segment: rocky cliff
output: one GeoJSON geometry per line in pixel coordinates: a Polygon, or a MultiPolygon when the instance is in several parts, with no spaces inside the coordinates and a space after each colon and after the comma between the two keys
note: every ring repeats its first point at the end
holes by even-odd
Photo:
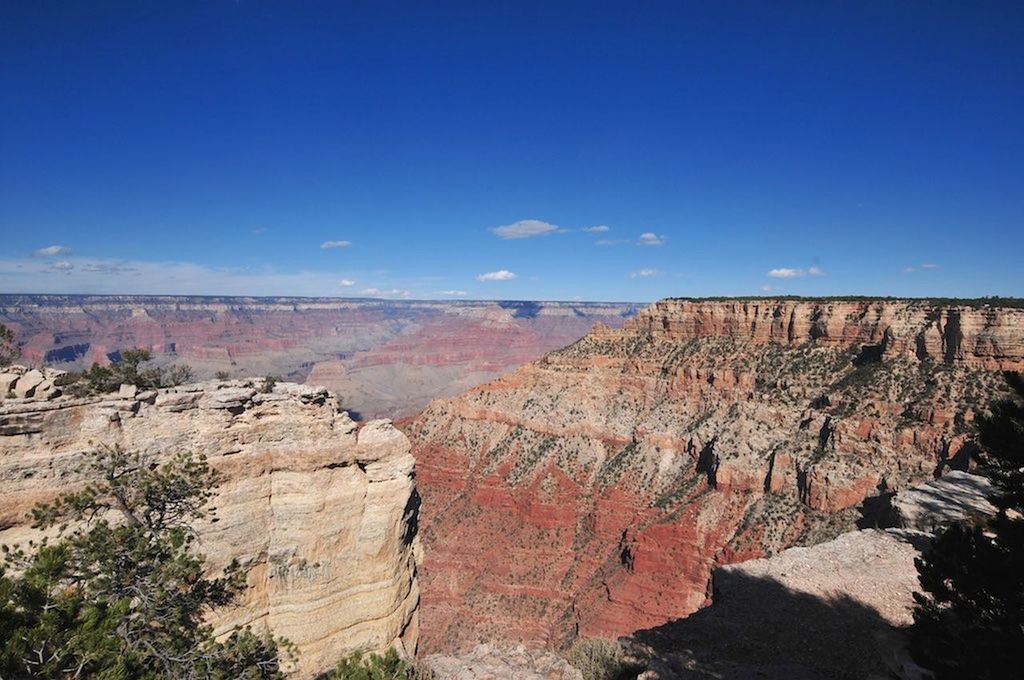
{"type": "Polygon", "coordinates": [[[582,302],[409,301],[325,298],[259,298],[239,297],[0,295],[0,321],[17,332],[24,362],[61,369],[80,369],[96,361],[104,364],[121,349],[139,347],[152,351],[158,363],[185,362],[206,378],[222,370],[234,377],[277,375],[293,381],[329,387],[357,417],[401,417],[418,413],[432,398],[455,395],[582,337],[597,322],[617,328],[638,309],[634,304],[582,302]]]}
{"type": "Polygon", "coordinates": [[[993,492],[988,479],[955,470],[944,477],[900,492],[894,496],[890,528],[853,531],[814,546],[790,548],[772,556],[717,568],[712,577],[713,594],[710,606],[686,618],[634,634],[621,640],[629,656],[642,668],[644,680],[675,680],[679,678],[733,680],[824,680],[874,678],[923,680],[929,676],[910,659],[904,629],[912,623],[913,593],[921,589],[914,561],[927,548],[937,527],[971,516],[991,516],[996,511],[986,498],[993,492]]]}
{"type": "Polygon", "coordinates": [[[355,649],[381,650],[394,644],[413,654],[418,636],[418,505],[409,440],[386,421],[373,421],[359,429],[325,389],[279,383],[267,394],[251,381],[213,382],[142,393],[125,386],[119,395],[84,399],[57,398],[51,389],[28,394],[18,386],[38,381],[33,372],[11,373],[14,385],[0,404],[0,485],[5,499],[0,508],[0,543],[23,543],[34,536],[24,517],[32,506],[82,483],[71,471],[75,461],[98,445],[118,445],[156,459],[182,450],[204,455],[227,476],[214,501],[218,519],[199,527],[200,547],[217,570],[236,557],[249,566],[249,587],[240,605],[222,612],[214,623],[222,632],[240,624],[266,628],[298,645],[300,677],[308,677],[334,664],[343,653],[355,649]]]}
{"type": "Polygon", "coordinates": [[[965,464],[971,449],[971,420],[1004,387],[999,371],[1024,369],[1024,310],[1012,304],[910,300],[764,300],[668,300],[655,304],[617,330],[597,328],[579,342],[457,398],[434,401],[410,427],[424,498],[424,646],[428,651],[457,648],[494,638],[558,645],[571,635],[614,636],[685,616],[707,603],[712,568],[830,539],[859,522],[868,524],[891,492],[965,464]]]}

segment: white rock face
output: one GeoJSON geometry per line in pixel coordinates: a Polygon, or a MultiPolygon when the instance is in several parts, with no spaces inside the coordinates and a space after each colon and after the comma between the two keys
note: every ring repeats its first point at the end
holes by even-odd
{"type": "Polygon", "coordinates": [[[33,396],[37,387],[45,382],[45,377],[39,370],[33,369],[20,376],[13,388],[15,398],[25,398],[33,396]]]}
{"type": "Polygon", "coordinates": [[[580,671],[572,667],[567,661],[552,653],[539,650],[532,650],[520,645],[510,649],[503,649],[490,644],[479,644],[471,652],[459,655],[432,654],[426,657],[424,664],[441,678],[448,680],[582,680],[583,676],[580,671]]]}
{"type": "Polygon", "coordinates": [[[285,384],[264,395],[255,383],[239,382],[185,385],[153,393],[129,394],[128,389],[106,398],[9,401],[0,404],[0,526],[0,543],[23,543],[36,535],[24,518],[32,506],[82,483],[72,470],[76,461],[99,444],[118,445],[157,459],[182,450],[203,454],[227,477],[214,501],[217,520],[201,526],[199,548],[218,571],[235,558],[249,565],[249,588],[239,606],[222,611],[214,622],[219,633],[244,624],[266,629],[295,643],[300,653],[298,677],[310,677],[334,665],[340,656],[352,650],[380,651],[395,645],[408,654],[414,653],[418,632],[418,566],[421,551],[416,529],[418,502],[408,439],[387,421],[373,421],[360,430],[326,390],[285,384]]]}
{"type": "Polygon", "coordinates": [[[940,478],[899,493],[894,497],[892,504],[898,526],[916,530],[934,532],[943,526],[972,515],[990,516],[995,514],[996,509],[987,498],[993,494],[991,482],[987,478],[961,471],[953,471],[940,478]]]}

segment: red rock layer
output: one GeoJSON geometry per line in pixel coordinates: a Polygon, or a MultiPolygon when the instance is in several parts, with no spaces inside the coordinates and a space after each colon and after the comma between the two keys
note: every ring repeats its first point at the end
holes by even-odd
{"type": "Polygon", "coordinates": [[[964,457],[974,411],[1004,390],[999,370],[1024,368],[1024,309],[901,301],[664,301],[651,306],[619,331],[599,327],[577,343],[456,398],[435,401],[410,425],[423,499],[424,573],[422,646],[429,652],[470,646],[478,640],[503,639],[558,644],[574,634],[615,636],[684,616],[704,605],[712,567],[830,538],[850,527],[864,498],[923,479],[964,457]]]}
{"type": "Polygon", "coordinates": [[[180,362],[191,364],[201,378],[226,370],[232,377],[273,375],[327,387],[339,393],[347,406],[365,417],[411,415],[421,410],[431,398],[456,394],[581,337],[597,322],[618,327],[636,309],[632,304],[574,303],[421,302],[292,298],[219,298],[136,296],[0,296],[0,322],[14,329],[23,345],[21,362],[47,364],[67,369],[108,362],[108,354],[124,348],[141,347],[152,351],[160,363],[180,362]]]}

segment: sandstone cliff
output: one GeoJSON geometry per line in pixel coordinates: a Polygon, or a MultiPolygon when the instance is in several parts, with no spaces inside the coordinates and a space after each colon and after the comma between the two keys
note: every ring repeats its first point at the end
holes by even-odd
{"type": "Polygon", "coordinates": [[[200,548],[218,569],[236,557],[249,566],[249,588],[240,605],[222,612],[214,623],[221,632],[248,623],[294,641],[300,653],[300,676],[308,677],[334,664],[343,653],[356,649],[379,650],[396,645],[413,654],[418,634],[418,501],[408,439],[386,421],[374,421],[359,429],[325,389],[285,383],[264,394],[255,383],[239,381],[228,383],[206,383],[143,393],[129,387],[110,397],[82,399],[9,398],[0,402],[0,483],[5,501],[0,506],[0,543],[24,542],[34,535],[24,518],[31,506],[81,483],[70,471],[75,460],[99,444],[120,445],[156,459],[183,449],[204,455],[227,476],[215,500],[217,520],[200,527],[200,548]]]}
{"type": "Polygon", "coordinates": [[[873,499],[966,463],[974,414],[1004,389],[999,371],[1024,369],[1024,309],[990,304],[887,300],[767,300],[667,300],[653,305],[617,330],[598,328],[577,343],[455,399],[434,401],[410,427],[424,496],[424,647],[429,651],[471,646],[476,641],[503,638],[558,645],[574,632],[587,636],[615,636],[684,616],[706,604],[712,568],[831,538],[861,522],[872,522],[873,499]]]}

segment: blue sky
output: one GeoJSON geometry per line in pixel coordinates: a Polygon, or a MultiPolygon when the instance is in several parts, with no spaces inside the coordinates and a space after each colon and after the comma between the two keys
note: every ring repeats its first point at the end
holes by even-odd
{"type": "Polygon", "coordinates": [[[448,298],[651,300],[670,295],[847,294],[910,295],[1024,295],[1024,5],[1018,2],[557,2],[135,2],[2,2],[0,14],[0,292],[276,294],[448,298]]]}

